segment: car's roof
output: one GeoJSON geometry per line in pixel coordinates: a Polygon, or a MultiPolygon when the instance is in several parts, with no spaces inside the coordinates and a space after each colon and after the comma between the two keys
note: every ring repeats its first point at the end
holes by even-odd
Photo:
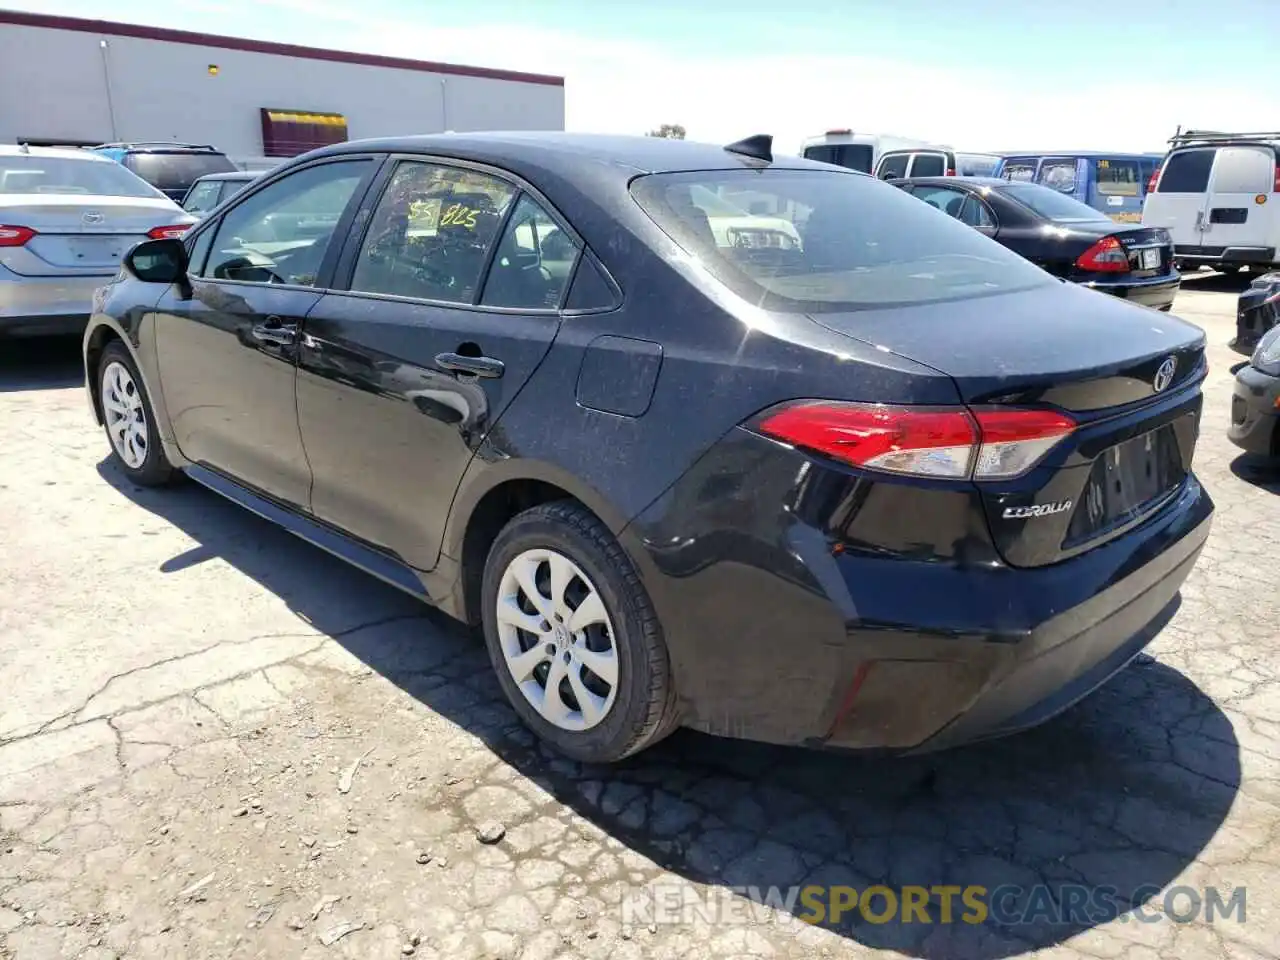
{"type": "Polygon", "coordinates": [[[216,173],[206,174],[197,178],[193,183],[207,181],[244,180],[248,181],[256,178],[262,175],[262,172],[240,171],[225,171],[216,173]]]}
{"type": "Polygon", "coordinates": [[[110,163],[115,162],[108,158],[92,152],[75,148],[41,147],[25,147],[15,144],[0,144],[0,156],[44,156],[103,163],[110,163]]]}
{"type": "Polygon", "coordinates": [[[932,176],[930,177],[922,177],[900,178],[897,182],[906,182],[914,184],[933,185],[947,185],[954,184],[993,187],[1010,187],[1010,181],[1001,178],[982,176],[932,176]]]}
{"type": "Polygon", "coordinates": [[[1012,151],[999,151],[999,155],[1006,159],[1039,158],[1083,158],[1087,159],[1100,158],[1155,158],[1162,157],[1163,153],[1153,152],[1111,151],[1083,150],[1068,150],[1046,151],[1042,150],[1012,151]]]}
{"type": "MultiPolygon", "coordinates": [[[[532,168],[544,173],[571,178],[585,165],[610,167],[627,176],[646,173],[725,169],[758,168],[762,162],[728,151],[721,145],[654,137],[572,133],[553,131],[482,132],[478,133],[454,133],[351,141],[318,150],[315,156],[368,151],[433,154],[491,164],[521,173],[532,168]]],[[[774,158],[773,167],[835,170],[832,166],[783,154],[774,158]]]]}

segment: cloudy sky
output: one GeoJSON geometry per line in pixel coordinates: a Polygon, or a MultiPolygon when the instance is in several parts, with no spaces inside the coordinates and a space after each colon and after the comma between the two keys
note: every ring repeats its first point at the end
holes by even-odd
{"type": "Polygon", "coordinates": [[[1148,0],[1139,4],[1018,0],[559,0],[148,0],[0,0],[8,8],[154,25],[267,40],[556,74],[566,77],[566,125],[573,130],[642,133],[664,122],[684,124],[692,138],[722,143],[755,132],[771,132],[779,150],[795,151],[803,137],[837,126],[946,142],[967,150],[1038,149],[1160,150],[1177,125],[1246,130],[1280,125],[1280,81],[1271,29],[1280,0],[1148,0]]]}

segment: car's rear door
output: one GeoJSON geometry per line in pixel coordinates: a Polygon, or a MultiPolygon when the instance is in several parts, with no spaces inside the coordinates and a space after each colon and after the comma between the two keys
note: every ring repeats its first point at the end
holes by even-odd
{"type": "Polygon", "coordinates": [[[1181,149],[1171,152],[1162,165],[1155,191],[1147,196],[1143,207],[1142,222],[1144,226],[1165,228],[1171,234],[1178,254],[1193,252],[1177,248],[1198,248],[1204,244],[1203,229],[1210,178],[1218,148],[1210,146],[1181,149]]]}
{"type": "Polygon", "coordinates": [[[302,320],[320,298],[341,244],[330,236],[293,235],[273,225],[273,214],[320,207],[348,220],[378,166],[379,157],[350,157],[318,162],[296,169],[237,201],[193,237],[192,250],[208,250],[193,261],[187,288],[174,284],[155,307],[155,333],[163,393],[178,447],[184,456],[292,507],[305,509],[312,481],[298,430],[295,393],[297,346],[302,320]]]}
{"type": "Polygon", "coordinates": [[[476,449],[546,354],[558,330],[560,301],[578,258],[580,243],[519,184],[496,172],[407,157],[398,159],[375,200],[372,194],[360,216],[368,229],[351,237],[338,267],[346,292],[328,292],[308,314],[301,341],[297,401],[301,435],[313,476],[311,507],[317,517],[421,570],[436,564],[452,498],[476,449]]]}
{"type": "Polygon", "coordinates": [[[1275,184],[1276,156],[1274,149],[1268,145],[1232,145],[1219,148],[1213,165],[1203,220],[1203,245],[1215,247],[1276,247],[1277,206],[1272,196],[1275,184]]]}

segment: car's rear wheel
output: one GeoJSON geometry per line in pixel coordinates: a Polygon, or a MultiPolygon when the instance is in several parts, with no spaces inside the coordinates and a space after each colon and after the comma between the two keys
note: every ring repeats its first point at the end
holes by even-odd
{"type": "Polygon", "coordinates": [[[117,342],[110,344],[103,350],[98,367],[99,389],[98,395],[105,429],[117,466],[131,481],[144,486],[163,485],[172,479],[174,471],[165,454],[156,432],[155,417],[141,377],[132,358],[124,347],[117,342]]]}
{"type": "Polygon", "coordinates": [[[580,504],[562,501],[541,505],[518,515],[501,531],[490,551],[483,577],[482,614],[486,644],[503,691],[519,716],[537,735],[568,756],[587,762],[615,762],[666,736],[675,726],[674,686],[660,624],[632,562],[605,526],[580,504]]]}

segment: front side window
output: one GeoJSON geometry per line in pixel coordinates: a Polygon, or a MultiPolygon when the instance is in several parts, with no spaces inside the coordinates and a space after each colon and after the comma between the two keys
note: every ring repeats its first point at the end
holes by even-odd
{"type": "Polygon", "coordinates": [[[363,159],[315,165],[287,175],[232,207],[222,218],[202,276],[206,278],[310,286],[315,285],[323,261],[340,218],[372,164],[370,160],[363,159]]]}
{"type": "Polygon", "coordinates": [[[1076,162],[1073,158],[1063,160],[1046,160],[1041,165],[1038,178],[1039,183],[1049,188],[1065,194],[1073,194],[1076,189],[1076,162]]]}
{"type": "Polygon", "coordinates": [[[975,195],[970,195],[966,199],[961,211],[960,220],[970,226],[983,230],[995,230],[996,224],[993,216],[988,206],[975,195]]]}
{"type": "Polygon", "coordinates": [[[902,190],[870,178],[833,171],[769,168],[761,170],[728,170],[642,175],[632,182],[632,195],[648,216],[716,280],[750,303],[769,309],[815,313],[968,298],[1036,287],[1051,281],[1043,270],[955,219],[945,217],[902,190]],[[735,227],[766,233],[785,229],[790,243],[746,244],[735,242],[735,234],[706,214],[696,202],[695,186],[723,195],[772,196],[770,208],[786,215],[736,217],[735,227]]]}
{"type": "Polygon", "coordinates": [[[363,292],[454,303],[473,304],[488,257],[516,191],[512,185],[484,173],[419,161],[403,161],[396,169],[375,210],[355,265],[350,289],[363,292]]]}
{"type": "Polygon", "coordinates": [[[577,258],[578,246],[535,201],[526,195],[521,197],[498,245],[480,302],[488,306],[531,309],[553,309],[558,307],[577,258]]]}
{"type": "Polygon", "coordinates": [[[193,185],[183,204],[185,210],[194,214],[203,214],[217,206],[222,184],[217,181],[207,181],[193,185]]]}
{"type": "Polygon", "coordinates": [[[932,153],[923,153],[914,155],[914,160],[911,166],[911,177],[921,177],[944,176],[946,169],[946,160],[944,154],[932,153]]]}
{"type": "Polygon", "coordinates": [[[157,190],[114,161],[33,154],[0,156],[0,195],[34,194],[108,196],[131,198],[154,198],[162,196],[157,190]]]}

